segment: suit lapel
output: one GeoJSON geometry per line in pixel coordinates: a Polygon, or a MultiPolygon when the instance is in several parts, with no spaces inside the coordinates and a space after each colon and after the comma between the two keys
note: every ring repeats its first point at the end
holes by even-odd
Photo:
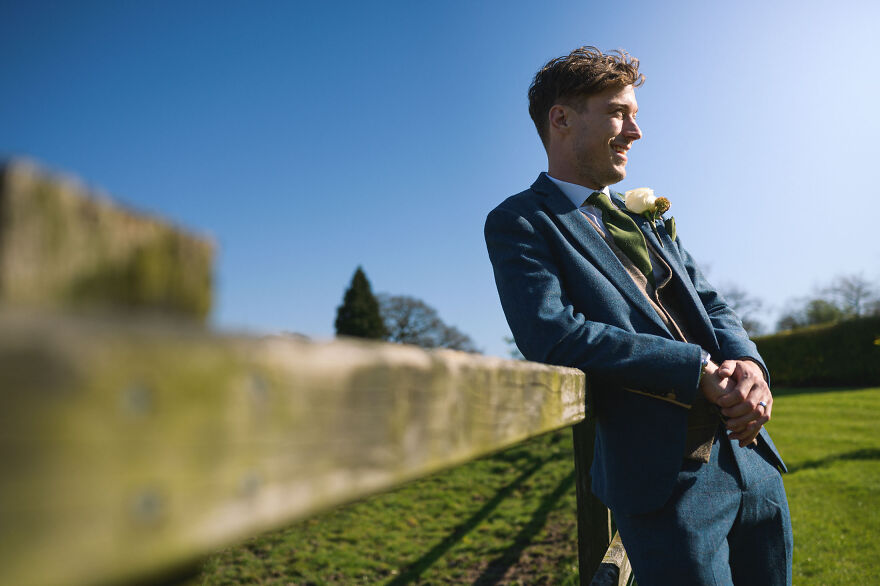
{"type": "Polygon", "coordinates": [[[609,279],[629,301],[632,306],[636,307],[650,320],[664,331],[670,332],[651,306],[608,245],[573,203],[542,173],[532,186],[533,190],[545,196],[546,205],[551,213],[569,233],[571,243],[609,279]]]}
{"type": "Polygon", "coordinates": [[[709,317],[693,286],[692,282],[679,256],[675,254],[676,246],[666,233],[665,229],[658,228],[657,232],[662,240],[662,246],[651,227],[651,223],[645,217],[627,210],[620,194],[611,198],[617,207],[631,216],[646,238],[654,247],[655,252],[664,259],[669,266],[673,274],[673,279],[687,295],[693,305],[700,313],[705,323],[709,323],[709,317]]]}

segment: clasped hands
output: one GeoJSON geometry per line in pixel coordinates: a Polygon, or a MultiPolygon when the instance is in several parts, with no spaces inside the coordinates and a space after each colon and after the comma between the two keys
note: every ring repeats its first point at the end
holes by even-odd
{"type": "Polygon", "coordinates": [[[745,447],[754,441],[761,428],[770,420],[773,400],[772,395],[760,367],[756,363],[749,360],[726,360],[719,365],[709,362],[705,369],[700,381],[700,390],[707,399],[721,408],[721,413],[727,418],[726,427],[732,432],[728,436],[734,440],[738,440],[740,447],[745,447]]]}

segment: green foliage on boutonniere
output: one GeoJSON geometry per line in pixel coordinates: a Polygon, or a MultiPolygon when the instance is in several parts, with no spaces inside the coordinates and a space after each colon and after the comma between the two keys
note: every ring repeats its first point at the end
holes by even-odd
{"type": "Polygon", "coordinates": [[[674,216],[664,220],[664,225],[668,234],[673,242],[677,239],[677,233],[675,221],[674,216]]]}

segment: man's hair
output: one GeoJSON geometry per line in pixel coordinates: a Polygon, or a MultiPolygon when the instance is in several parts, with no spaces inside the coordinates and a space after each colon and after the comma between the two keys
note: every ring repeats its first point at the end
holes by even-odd
{"type": "Polygon", "coordinates": [[[567,55],[550,60],[536,74],[529,88],[529,113],[545,146],[549,140],[548,113],[554,104],[563,103],[579,109],[585,98],[613,87],[620,88],[630,85],[638,88],[644,81],[644,75],[638,72],[639,61],[624,51],[618,50],[605,54],[594,46],[584,46],[576,49],[567,55]]]}

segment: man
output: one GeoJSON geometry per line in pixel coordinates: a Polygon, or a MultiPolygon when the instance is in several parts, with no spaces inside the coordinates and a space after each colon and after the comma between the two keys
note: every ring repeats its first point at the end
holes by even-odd
{"type": "Polygon", "coordinates": [[[780,474],[785,466],[763,426],[770,418],[773,403],[765,365],[735,314],[705,279],[680,241],[671,220],[661,221],[653,197],[641,202],[634,213],[607,187],[624,179],[630,149],[641,136],[634,89],[644,81],[636,60],[625,53],[604,54],[591,46],[550,61],[537,73],[529,90],[530,112],[548,156],[548,168],[529,189],[507,199],[489,214],[484,231],[503,308],[519,349],[527,359],[582,369],[588,375],[589,407],[596,417],[596,444],[591,472],[593,492],[611,509],[639,585],[728,584],[790,584],[792,541],[789,512],[780,474]]]}

